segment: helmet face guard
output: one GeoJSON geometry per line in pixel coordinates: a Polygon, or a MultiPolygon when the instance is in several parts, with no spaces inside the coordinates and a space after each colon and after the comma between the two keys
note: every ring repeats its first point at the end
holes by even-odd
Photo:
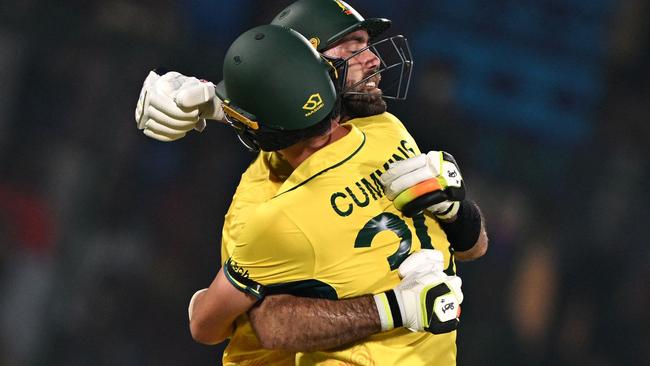
{"type": "MultiPolygon", "coordinates": [[[[383,99],[404,100],[407,96],[414,63],[407,39],[402,34],[374,42],[344,59],[334,59],[321,54],[321,59],[331,67],[330,75],[339,98],[349,95],[361,95],[369,93],[356,91],[357,87],[380,75],[382,82],[382,95],[383,99]],[[368,49],[380,59],[380,66],[369,75],[351,85],[347,85],[348,61],[357,56],[368,49]]],[[[234,129],[239,140],[249,151],[257,152],[265,148],[260,146],[257,136],[280,132],[280,130],[260,124],[256,116],[233,104],[226,99],[223,104],[223,108],[226,122],[234,129]]],[[[274,146],[264,150],[274,150],[278,147],[274,146]]],[[[223,88],[223,84],[219,84],[218,89],[223,88]]]]}
{"type": "Polygon", "coordinates": [[[354,90],[379,75],[382,81],[382,96],[384,99],[397,100],[404,100],[407,96],[414,63],[407,39],[401,35],[397,35],[374,42],[356,52],[344,59],[338,59],[334,64],[335,68],[347,70],[347,65],[348,61],[369,49],[380,59],[380,66],[372,73],[361,80],[351,85],[346,85],[345,80],[347,75],[347,71],[343,71],[343,86],[340,90],[342,95],[362,95],[367,93],[354,90]]]}
{"type": "MultiPolygon", "coordinates": [[[[294,29],[310,40],[311,44],[320,52],[324,52],[334,46],[347,35],[358,30],[367,30],[371,40],[379,39],[380,35],[391,27],[391,21],[384,18],[365,18],[346,2],[342,0],[297,0],[282,11],[273,19],[272,24],[280,25],[294,29]]],[[[406,39],[402,36],[396,36],[387,38],[374,42],[364,49],[357,52],[342,62],[346,62],[360,53],[369,49],[379,57],[381,64],[376,73],[367,77],[355,84],[341,89],[347,95],[368,93],[353,90],[381,73],[382,81],[382,93],[384,99],[402,100],[406,98],[410,81],[413,64],[413,59],[406,39]]],[[[336,66],[341,67],[341,61],[337,59],[336,66]]]]}

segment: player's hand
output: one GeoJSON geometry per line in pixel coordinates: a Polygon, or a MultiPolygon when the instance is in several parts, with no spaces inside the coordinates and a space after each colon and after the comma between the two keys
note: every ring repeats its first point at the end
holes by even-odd
{"type": "Polygon", "coordinates": [[[168,72],[161,76],[152,70],[145,80],[136,106],[135,117],[138,129],[143,130],[144,134],[154,139],[165,142],[172,141],[182,138],[192,129],[202,131],[208,119],[223,121],[224,117],[221,105],[221,101],[215,94],[214,83],[200,80],[194,77],[188,77],[176,72],[168,72]]]}
{"type": "Polygon", "coordinates": [[[409,256],[399,267],[399,273],[403,278],[401,283],[395,288],[374,297],[382,324],[382,331],[402,326],[414,331],[425,331],[435,334],[449,333],[458,327],[460,312],[460,305],[463,301],[462,282],[458,276],[448,276],[442,271],[443,261],[442,253],[436,250],[424,249],[409,256]]]}
{"type": "Polygon", "coordinates": [[[450,220],[456,217],[461,203],[465,196],[465,186],[458,165],[451,154],[440,151],[431,151],[431,152],[393,163],[385,173],[381,175],[380,179],[388,199],[393,201],[396,208],[406,216],[411,217],[426,209],[440,219],[445,220],[450,220]]]}

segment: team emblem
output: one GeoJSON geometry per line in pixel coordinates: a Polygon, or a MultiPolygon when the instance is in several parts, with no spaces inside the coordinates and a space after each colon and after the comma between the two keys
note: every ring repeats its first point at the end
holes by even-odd
{"type": "Polygon", "coordinates": [[[320,93],[315,93],[317,94],[312,94],[304,105],[303,105],[302,109],[308,111],[305,115],[305,116],[309,116],[311,115],[320,109],[324,106],[324,103],[321,96],[320,97],[320,93]]]}

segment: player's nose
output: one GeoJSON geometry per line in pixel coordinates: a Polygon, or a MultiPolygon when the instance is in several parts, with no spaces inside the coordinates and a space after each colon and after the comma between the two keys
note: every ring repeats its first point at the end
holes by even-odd
{"type": "Polygon", "coordinates": [[[370,48],[363,51],[361,55],[363,64],[369,69],[375,69],[379,66],[380,62],[379,58],[370,48]]]}

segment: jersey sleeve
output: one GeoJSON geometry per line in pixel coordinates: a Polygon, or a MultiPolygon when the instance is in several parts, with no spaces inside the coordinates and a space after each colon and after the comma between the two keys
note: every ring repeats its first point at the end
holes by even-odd
{"type": "Polygon", "coordinates": [[[283,211],[277,209],[271,204],[262,204],[255,212],[247,223],[231,253],[230,257],[224,265],[224,272],[229,281],[237,288],[261,299],[265,294],[268,286],[309,279],[313,277],[315,260],[313,247],[303,232],[283,211]]]}

